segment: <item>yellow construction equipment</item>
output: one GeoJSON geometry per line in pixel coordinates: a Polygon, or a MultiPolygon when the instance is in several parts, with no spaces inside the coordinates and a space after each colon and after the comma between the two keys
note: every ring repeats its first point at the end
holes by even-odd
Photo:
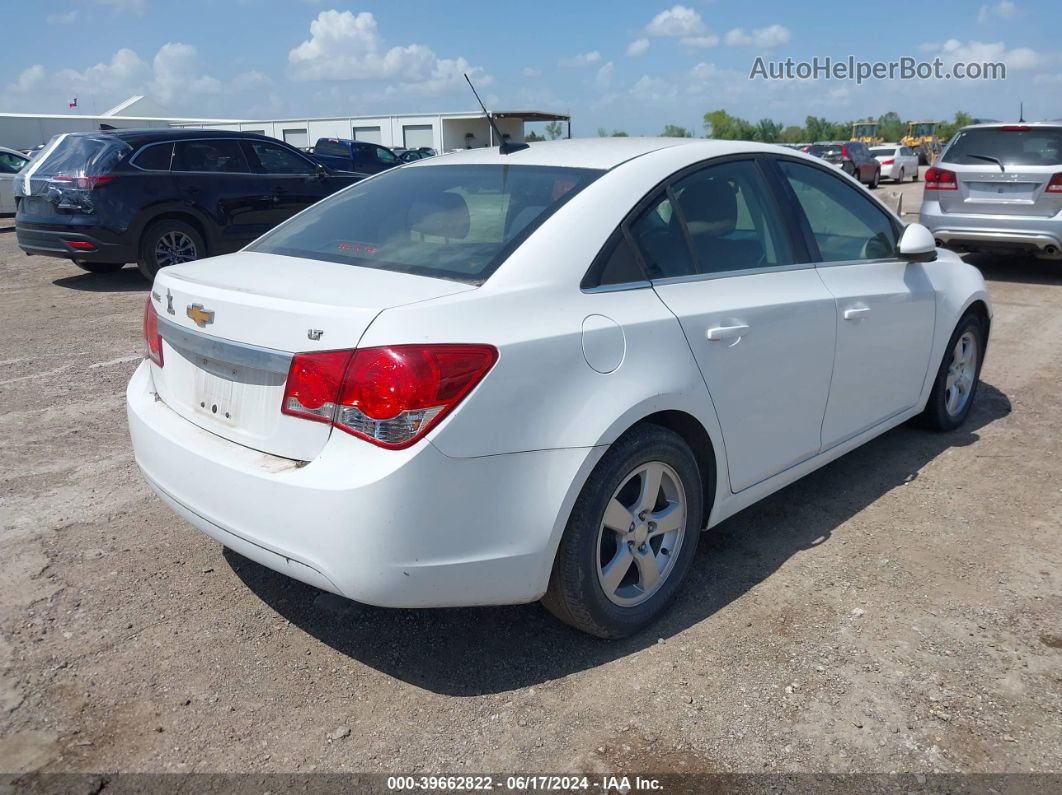
{"type": "Polygon", "coordinates": [[[918,155],[920,164],[932,164],[941,151],[941,142],[936,133],[939,121],[922,121],[910,121],[907,125],[907,135],[901,139],[901,144],[910,148],[918,155]]]}
{"type": "Polygon", "coordinates": [[[883,139],[877,135],[879,123],[872,120],[866,121],[853,122],[851,140],[860,142],[869,145],[875,145],[883,143],[883,139]]]}

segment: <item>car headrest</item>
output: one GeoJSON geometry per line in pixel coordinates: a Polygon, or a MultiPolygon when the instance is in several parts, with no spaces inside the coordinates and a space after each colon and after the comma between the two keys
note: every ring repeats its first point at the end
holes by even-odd
{"type": "Polygon", "coordinates": [[[466,200],[457,193],[449,192],[420,195],[413,200],[408,211],[407,220],[409,229],[425,236],[433,236],[451,239],[463,239],[468,235],[470,227],[470,215],[466,200]]]}
{"type": "Polygon", "coordinates": [[[737,220],[737,207],[735,189],[731,183],[722,179],[699,179],[686,187],[681,193],[680,204],[692,236],[721,237],[728,235],[735,229],[737,220]]]}

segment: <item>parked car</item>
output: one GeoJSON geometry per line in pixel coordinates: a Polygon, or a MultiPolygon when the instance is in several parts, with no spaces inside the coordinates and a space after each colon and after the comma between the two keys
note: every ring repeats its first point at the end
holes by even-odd
{"type": "Polygon", "coordinates": [[[154,129],[57,135],[15,182],[17,244],[27,253],[67,258],[88,272],[109,274],[134,261],[146,278],[152,279],[159,268],[204,257],[235,251],[297,212],[361,177],[334,173],[287,144],[258,134],[199,130],[154,129]]]}
{"type": "Polygon", "coordinates": [[[402,607],[510,604],[542,599],[558,618],[597,636],[619,637],[640,629],[665,609],[692,566],[700,532],[913,416],[942,431],[957,428],[971,410],[989,332],[989,300],[981,274],[952,252],[937,252],[926,228],[902,220],[823,161],[766,144],[725,141],[619,138],[560,141],[507,154],[480,148],[395,169],[326,199],[232,255],[163,270],[157,276],[143,316],[148,357],[127,386],[128,417],[136,460],[150,485],[178,515],[241,555],[317,587],[369,604],[402,607]]]}
{"type": "Polygon", "coordinates": [[[5,147],[0,147],[0,215],[9,215],[15,212],[13,189],[15,176],[31,158],[16,150],[5,147]]]}
{"type": "Polygon", "coordinates": [[[367,174],[373,174],[400,165],[401,162],[395,152],[388,148],[371,142],[333,138],[321,138],[315,143],[313,156],[316,160],[334,170],[367,174]]]}
{"type": "Polygon", "coordinates": [[[961,252],[987,251],[1030,254],[1047,259],[1062,259],[1062,123],[984,124],[962,128],[952,139],[935,164],[926,171],[921,218],[940,244],[961,252]]]}
{"type": "Polygon", "coordinates": [[[884,145],[870,147],[870,153],[879,163],[881,167],[881,176],[891,179],[895,182],[902,183],[908,176],[914,181],[918,181],[919,173],[919,159],[913,150],[908,147],[897,144],[886,144],[884,145]]]}
{"type": "Polygon", "coordinates": [[[846,142],[819,142],[808,148],[807,153],[820,158],[840,169],[862,183],[874,189],[878,186],[881,174],[881,166],[865,144],[855,141],[846,142]]]}
{"type": "Polygon", "coordinates": [[[403,163],[414,162],[421,159],[426,156],[420,150],[416,149],[397,148],[393,150],[400,162],[403,163]]]}

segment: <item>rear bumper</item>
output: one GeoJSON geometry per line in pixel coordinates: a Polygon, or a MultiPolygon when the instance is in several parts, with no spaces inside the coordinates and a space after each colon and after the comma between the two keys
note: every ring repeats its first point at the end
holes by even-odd
{"type": "Polygon", "coordinates": [[[128,263],[137,261],[136,246],[116,237],[113,233],[101,227],[80,225],[36,224],[16,220],[16,236],[19,247],[28,254],[83,260],[89,262],[128,263]],[[69,242],[89,243],[94,247],[90,250],[75,250],[70,248],[69,242]]]}
{"type": "Polygon", "coordinates": [[[155,397],[149,363],[139,366],[127,389],[127,412],[135,457],[149,484],[176,513],[212,538],[263,565],[304,582],[368,604],[391,607],[437,607],[518,603],[536,600],[545,591],[555,550],[579,486],[604,449],[579,448],[460,459],[447,457],[427,441],[402,451],[384,450],[340,432],[334,432],[319,456],[304,466],[227,441],[182,418],[155,397]]]}
{"type": "Polygon", "coordinates": [[[995,250],[1019,251],[1054,258],[1062,257],[1062,218],[994,215],[979,215],[942,212],[938,201],[923,201],[920,213],[920,222],[932,232],[935,238],[950,248],[962,251],[995,250]]]}

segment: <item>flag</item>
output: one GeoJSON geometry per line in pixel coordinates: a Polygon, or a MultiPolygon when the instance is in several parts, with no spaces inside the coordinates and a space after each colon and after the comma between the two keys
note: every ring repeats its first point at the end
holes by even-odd
{"type": "Polygon", "coordinates": [[[73,99],[68,102],[68,108],[74,108],[78,107],[78,101],[77,97],[74,97],[73,99]]]}

